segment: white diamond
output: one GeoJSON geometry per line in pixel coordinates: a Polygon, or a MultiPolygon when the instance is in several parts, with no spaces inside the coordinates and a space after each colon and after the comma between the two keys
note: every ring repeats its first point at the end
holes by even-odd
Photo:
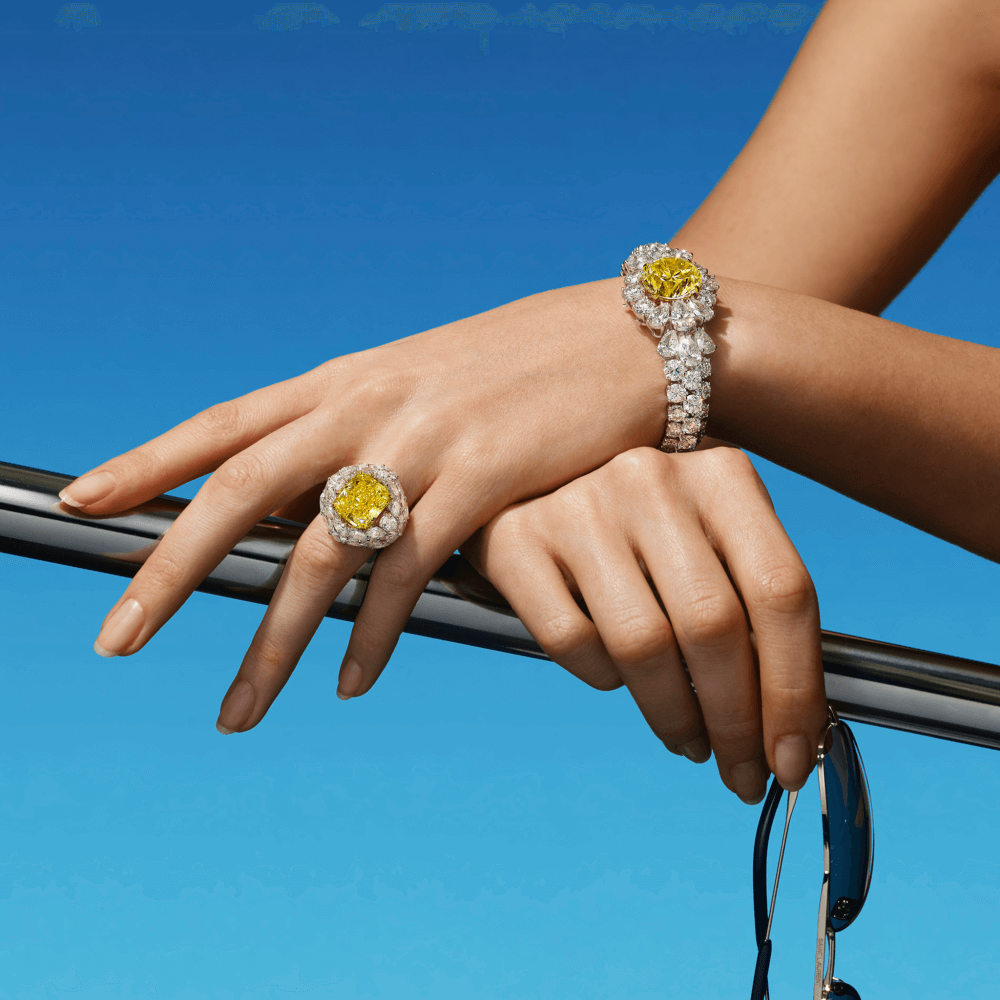
{"type": "Polygon", "coordinates": [[[679,422],[670,422],[667,426],[665,436],[670,437],[679,437],[684,431],[684,425],[679,422]]]}
{"type": "Polygon", "coordinates": [[[697,324],[694,316],[686,316],[681,318],[674,318],[672,321],[674,327],[678,332],[687,333],[694,329],[697,324]]]}
{"type": "Polygon", "coordinates": [[[710,397],[711,393],[711,388],[710,383],[704,382],[701,386],[699,392],[702,398],[706,398],[710,397]]]}
{"type": "Polygon", "coordinates": [[[386,514],[388,515],[383,516],[380,522],[380,527],[385,531],[389,533],[395,532],[398,526],[397,520],[393,516],[386,514]]]}
{"type": "Polygon", "coordinates": [[[702,352],[709,355],[715,351],[716,346],[709,336],[703,329],[699,329],[695,335],[699,347],[702,352]]]}
{"type": "Polygon", "coordinates": [[[682,360],[677,358],[671,358],[665,362],[664,367],[665,374],[674,378],[679,378],[684,370],[684,366],[682,360]]]}
{"type": "Polygon", "coordinates": [[[708,359],[703,359],[697,364],[697,369],[705,379],[711,375],[711,363],[708,359]]]}
{"type": "Polygon", "coordinates": [[[682,436],[679,440],[678,444],[679,450],[683,450],[688,451],[692,450],[696,447],[698,442],[696,436],[682,436]]]}
{"type": "Polygon", "coordinates": [[[668,386],[667,392],[667,399],[671,402],[685,402],[687,395],[683,387],[675,384],[668,386]]]}
{"type": "Polygon", "coordinates": [[[675,453],[678,449],[678,439],[670,438],[665,438],[660,447],[665,453],[675,453]]]}
{"type": "Polygon", "coordinates": [[[674,348],[670,346],[669,339],[672,335],[676,342],[676,335],[668,334],[661,338],[657,347],[657,351],[660,356],[665,359],[672,359],[676,353],[674,348]]]}
{"type": "Polygon", "coordinates": [[[394,517],[399,517],[402,509],[401,504],[397,501],[393,500],[390,504],[388,509],[390,514],[394,517]]]}
{"type": "Polygon", "coordinates": [[[678,356],[682,359],[699,359],[699,346],[694,335],[683,334],[678,337],[676,349],[678,356]]]}
{"type": "Polygon", "coordinates": [[[682,428],[683,433],[690,434],[697,434],[701,429],[700,419],[692,418],[684,420],[682,428]]]}
{"type": "Polygon", "coordinates": [[[685,418],[686,414],[683,406],[672,406],[668,408],[668,420],[681,420],[685,418]]]}
{"type": "Polygon", "coordinates": [[[687,412],[691,414],[701,414],[703,405],[702,400],[699,396],[693,395],[688,395],[684,400],[684,407],[687,412]]]}
{"type": "Polygon", "coordinates": [[[699,373],[686,373],[682,380],[683,387],[689,392],[700,393],[703,384],[699,373]]]}
{"type": "Polygon", "coordinates": [[[369,541],[376,542],[384,540],[386,533],[382,528],[375,526],[367,530],[367,537],[369,541]]]}

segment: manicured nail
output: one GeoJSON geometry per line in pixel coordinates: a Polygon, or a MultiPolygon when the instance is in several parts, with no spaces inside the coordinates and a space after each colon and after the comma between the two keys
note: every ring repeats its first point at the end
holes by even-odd
{"type": "Polygon", "coordinates": [[[114,476],[110,472],[102,471],[87,475],[76,480],[58,494],[61,501],[73,507],[80,507],[92,504],[102,499],[112,492],[115,486],[114,476]]]}
{"type": "Polygon", "coordinates": [[[345,659],[340,670],[337,693],[337,697],[341,700],[348,700],[356,694],[362,683],[362,669],[355,659],[345,659]]]}
{"type": "Polygon", "coordinates": [[[223,700],[216,725],[217,731],[224,735],[229,735],[235,732],[244,724],[251,714],[255,704],[256,695],[252,686],[245,679],[236,679],[231,686],[223,700]]]}
{"type": "Polygon", "coordinates": [[[776,775],[782,787],[788,790],[799,790],[805,783],[815,762],[816,750],[805,735],[798,734],[782,738],[776,745],[774,754],[776,775]]]}
{"type": "Polygon", "coordinates": [[[752,805],[759,803],[763,798],[766,792],[766,777],[767,773],[762,762],[755,760],[741,763],[734,766],[730,773],[730,780],[737,794],[744,803],[752,805]]]}
{"type": "Polygon", "coordinates": [[[118,655],[132,643],[140,632],[144,622],[144,611],[135,599],[128,599],[121,604],[104,624],[94,644],[94,651],[104,657],[113,657],[118,655]]]}
{"type": "Polygon", "coordinates": [[[681,753],[694,763],[705,763],[711,756],[711,746],[709,740],[705,737],[700,737],[680,747],[681,753]]]}

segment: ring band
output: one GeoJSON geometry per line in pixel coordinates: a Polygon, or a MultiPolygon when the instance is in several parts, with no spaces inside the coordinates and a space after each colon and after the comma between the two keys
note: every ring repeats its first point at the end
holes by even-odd
{"type": "Polygon", "coordinates": [[[661,449],[668,452],[690,451],[696,447],[705,433],[710,389],[711,364],[707,357],[716,347],[702,326],[713,317],[718,281],[694,261],[690,252],[656,243],[637,247],[622,265],[621,274],[626,280],[621,292],[626,304],[639,322],[660,338],[657,350],[664,361],[668,406],[667,423],[661,449]]]}
{"type": "Polygon", "coordinates": [[[329,534],[347,546],[381,549],[391,544],[399,538],[405,529],[409,515],[408,505],[396,473],[384,466],[367,464],[346,466],[329,478],[320,498],[320,510],[329,528],[329,534]]]}

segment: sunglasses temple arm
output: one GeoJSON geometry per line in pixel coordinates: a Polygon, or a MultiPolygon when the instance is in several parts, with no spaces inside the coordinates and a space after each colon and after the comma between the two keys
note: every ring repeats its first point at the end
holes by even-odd
{"type": "Polygon", "coordinates": [[[752,987],[751,1000],[764,1000],[768,995],[767,977],[772,947],[770,932],[774,913],[776,898],[790,822],[798,792],[793,791],[788,793],[785,824],[776,868],[774,885],[771,898],[766,931],[763,942],[759,950],[752,987]]]}
{"type": "Polygon", "coordinates": [[[767,927],[764,938],[769,941],[782,865],[791,817],[797,799],[798,791],[792,791],[787,794],[786,817],[780,849],[776,867],[775,878],[769,910],[767,927]]]}
{"type": "Polygon", "coordinates": [[[767,987],[767,978],[772,947],[771,940],[767,939],[760,948],[755,969],[752,987],[751,1000],[763,1000],[768,996],[767,987]]]}
{"type": "Polygon", "coordinates": [[[824,872],[819,909],[815,966],[814,973],[814,993],[813,1000],[823,1000],[829,993],[833,972],[833,939],[828,918],[829,906],[830,852],[829,823],[825,776],[825,753],[821,747],[817,760],[817,775],[820,798],[824,847],[824,872]],[[830,962],[826,977],[824,977],[827,939],[830,943],[830,962]]]}

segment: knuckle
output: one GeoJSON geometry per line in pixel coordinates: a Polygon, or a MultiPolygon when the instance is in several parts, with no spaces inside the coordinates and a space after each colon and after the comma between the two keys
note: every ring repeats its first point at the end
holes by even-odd
{"type": "Polygon", "coordinates": [[[429,576],[415,557],[402,553],[397,550],[391,559],[376,562],[376,574],[378,586],[394,593],[409,594],[422,590],[429,576]]]}
{"type": "Polygon", "coordinates": [[[738,602],[729,600],[716,590],[705,590],[688,600],[676,622],[685,642],[692,645],[712,649],[729,642],[744,624],[744,615],[738,602]]]}
{"type": "Polygon", "coordinates": [[[143,566],[141,571],[144,586],[160,594],[177,590],[182,584],[185,577],[186,569],[183,563],[172,555],[167,547],[158,546],[152,555],[143,566]]]}
{"type": "Polygon", "coordinates": [[[243,492],[266,481],[268,477],[268,470],[262,459],[256,454],[252,452],[245,452],[237,455],[225,462],[215,473],[212,477],[216,487],[231,492],[243,492]]]}
{"type": "Polygon", "coordinates": [[[725,755],[730,755],[738,758],[754,756],[761,748],[763,739],[760,721],[754,716],[749,718],[745,712],[739,714],[735,713],[727,717],[713,719],[711,723],[711,744],[725,755]]]}
{"type": "Polygon", "coordinates": [[[311,584],[328,584],[332,573],[339,566],[338,554],[329,537],[317,531],[305,531],[295,545],[295,572],[311,584]]]}
{"type": "Polygon", "coordinates": [[[283,673],[288,654],[287,649],[265,636],[256,636],[251,644],[254,665],[257,671],[271,679],[283,673]]]}
{"type": "Polygon", "coordinates": [[[665,655],[673,641],[673,635],[668,622],[664,619],[657,619],[645,617],[635,617],[622,620],[614,635],[605,637],[605,643],[614,662],[631,671],[657,668],[661,666],[665,655]]]}
{"type": "Polygon", "coordinates": [[[245,422],[239,405],[234,401],[227,401],[215,405],[205,410],[199,415],[198,420],[202,430],[215,442],[225,442],[237,439],[245,427],[245,422]]]}
{"type": "Polygon", "coordinates": [[[801,564],[786,562],[773,565],[758,574],[748,599],[752,605],[765,611],[780,615],[800,616],[812,610],[818,603],[814,584],[806,568],[801,564]]]}
{"type": "Polygon", "coordinates": [[[647,447],[639,447],[616,455],[605,467],[616,476],[645,479],[663,468],[663,454],[655,449],[647,447]]]}
{"type": "Polygon", "coordinates": [[[586,652],[590,645],[590,638],[586,627],[569,615],[556,615],[546,619],[535,627],[535,639],[547,654],[556,662],[571,662],[586,652]]]}

